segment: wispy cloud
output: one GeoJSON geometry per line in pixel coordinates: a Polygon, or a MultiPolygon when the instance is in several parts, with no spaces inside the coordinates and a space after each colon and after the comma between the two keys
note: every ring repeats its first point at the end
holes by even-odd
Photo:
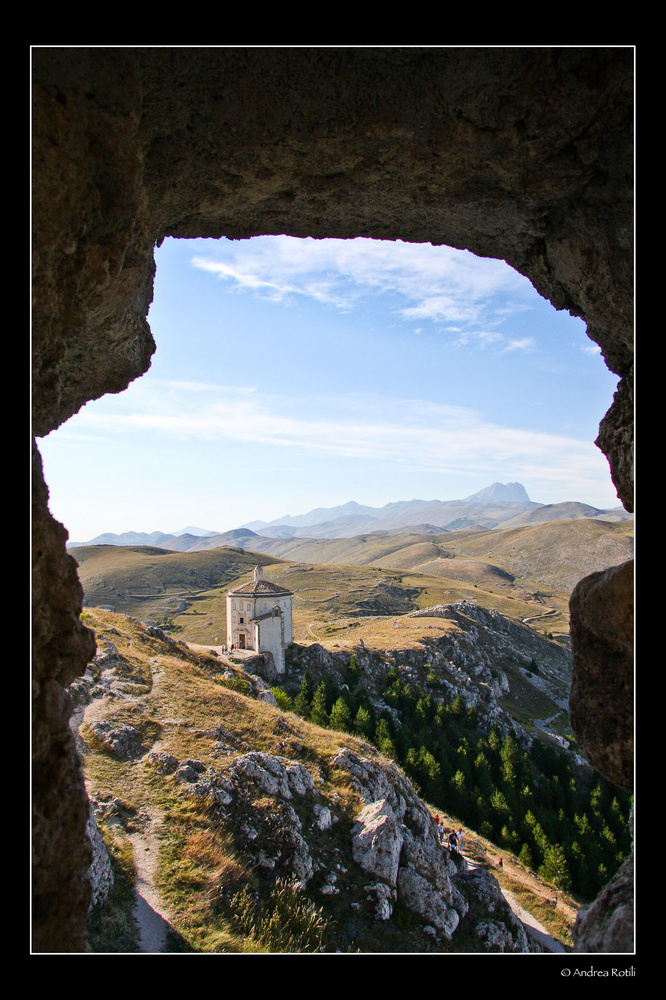
{"type": "Polygon", "coordinates": [[[84,408],[74,419],[77,433],[146,436],[148,446],[151,437],[187,441],[223,442],[245,446],[266,445],[321,457],[330,456],[393,465],[396,469],[447,474],[466,472],[490,477],[489,481],[509,477],[523,481],[541,481],[546,484],[580,483],[580,489],[570,495],[588,495],[593,484],[597,493],[600,479],[607,476],[604,460],[593,444],[571,437],[505,426],[489,421],[480,410],[413,399],[388,399],[378,395],[293,400],[261,393],[252,387],[225,386],[202,383],[155,383],[149,386],[138,382],[122,397],[107,397],[104,407],[84,408]]]}
{"type": "Polygon", "coordinates": [[[507,317],[525,310],[534,291],[529,281],[499,260],[478,258],[468,252],[444,246],[364,239],[342,240],[336,239],[318,240],[276,236],[239,243],[222,240],[210,254],[193,256],[192,265],[228,283],[237,291],[247,291],[279,302],[301,295],[342,310],[350,310],[364,295],[390,293],[394,298],[393,308],[404,320],[428,320],[441,325],[464,327],[470,336],[466,343],[502,345],[503,336],[497,330],[507,317]]]}

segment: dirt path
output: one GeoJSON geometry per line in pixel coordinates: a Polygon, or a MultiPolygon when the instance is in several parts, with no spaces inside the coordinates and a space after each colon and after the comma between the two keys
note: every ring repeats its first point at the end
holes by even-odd
{"type": "MultiPolygon", "coordinates": [[[[566,949],[562,943],[551,935],[547,929],[528,911],[524,909],[510,890],[500,886],[501,892],[514,913],[523,924],[527,932],[544,946],[549,952],[565,953],[566,949]]],[[[533,876],[522,869],[517,868],[509,862],[505,862],[504,872],[512,878],[530,888],[537,896],[541,896],[544,900],[552,898],[552,889],[546,891],[533,876]]],[[[479,847],[477,847],[484,862],[480,864],[480,858],[474,854],[464,855],[470,868],[487,867],[490,863],[490,871],[497,863],[479,847]]],[[[566,908],[563,900],[558,898],[558,906],[566,908]]],[[[570,914],[572,921],[576,917],[573,909],[570,914]]]]}
{"type": "Polygon", "coordinates": [[[565,953],[566,950],[560,942],[551,936],[547,930],[527,911],[523,909],[517,901],[514,895],[508,890],[502,888],[502,893],[516,916],[520,919],[529,934],[535,938],[549,951],[554,952],[565,953]]]}
{"type": "Polygon", "coordinates": [[[152,815],[147,829],[142,832],[133,832],[129,836],[134,849],[136,872],[136,899],[134,913],[140,932],[139,944],[142,952],[151,953],[166,952],[167,933],[170,928],[168,914],[162,904],[155,883],[155,877],[159,846],[157,832],[160,822],[159,818],[152,815]]]}
{"type": "MultiPolygon", "coordinates": [[[[134,914],[139,930],[139,945],[142,952],[157,953],[166,951],[167,933],[170,927],[169,915],[161,902],[159,894],[155,886],[155,877],[158,858],[159,844],[158,834],[162,816],[152,810],[142,812],[141,829],[125,832],[133,847],[136,873],[134,914]]],[[[70,721],[70,726],[75,736],[79,752],[85,757],[87,749],[80,739],[79,730],[84,719],[89,725],[97,716],[104,714],[109,702],[109,697],[114,697],[115,673],[112,668],[101,672],[100,684],[108,693],[76,708],[70,721]]],[[[159,684],[161,671],[156,665],[153,670],[153,689],[159,684]]]]}
{"type": "Polygon", "coordinates": [[[525,617],[520,620],[524,623],[526,623],[540,619],[553,616],[553,615],[557,614],[557,609],[553,608],[548,608],[546,611],[537,615],[525,617]]]}

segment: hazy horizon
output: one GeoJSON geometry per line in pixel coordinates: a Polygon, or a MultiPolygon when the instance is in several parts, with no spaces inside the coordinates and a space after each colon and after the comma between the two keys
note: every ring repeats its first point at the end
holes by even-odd
{"type": "MultiPolygon", "coordinates": [[[[332,511],[358,502],[350,499],[344,503],[327,508],[321,506],[305,511],[289,512],[269,521],[258,518],[227,528],[218,530],[214,527],[190,524],[180,528],[163,530],[158,527],[150,530],[138,530],[130,527],[121,532],[101,532],[89,539],[75,539],[70,537],[71,542],[91,541],[98,537],[111,534],[119,536],[130,533],[151,535],[160,533],[166,536],[179,536],[184,534],[215,535],[246,528],[260,534],[260,529],[256,525],[275,526],[283,522],[307,516],[317,511],[332,511]]],[[[369,505],[357,505],[363,509],[375,511],[380,511],[397,503],[423,502],[427,503],[446,502],[439,498],[413,498],[408,501],[389,501],[384,505],[373,507],[369,505]]],[[[617,509],[625,509],[618,499],[613,507],[617,509]]],[[[467,498],[452,498],[447,501],[463,501],[467,498]]],[[[542,503],[530,497],[530,501],[536,504],[542,503]]]]}

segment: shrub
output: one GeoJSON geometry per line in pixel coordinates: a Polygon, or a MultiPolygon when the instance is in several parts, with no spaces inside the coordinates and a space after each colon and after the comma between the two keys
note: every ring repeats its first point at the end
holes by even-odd
{"type": "Polygon", "coordinates": [[[272,686],[271,690],[276,700],[278,707],[283,711],[293,711],[294,707],[291,698],[283,688],[278,686],[272,686]]]}

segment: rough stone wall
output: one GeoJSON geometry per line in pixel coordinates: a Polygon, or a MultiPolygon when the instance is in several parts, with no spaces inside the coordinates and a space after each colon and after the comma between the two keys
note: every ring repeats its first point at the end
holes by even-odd
{"type": "MultiPolygon", "coordinates": [[[[584,318],[610,369],[622,378],[615,403],[602,424],[598,444],[607,455],[618,494],[627,509],[633,510],[631,385],[633,353],[633,50],[624,48],[450,49],[143,49],[34,48],[33,53],[33,427],[38,438],[61,424],[88,400],[123,388],[147,369],[155,346],[146,321],[154,274],[153,247],[167,235],[247,237],[262,234],[326,237],[371,237],[446,244],[507,260],[556,306],[584,318]]],[[[34,680],[36,861],[34,950],[81,951],[85,923],[87,848],[85,794],[66,726],[69,709],[65,689],[92,656],[93,638],[78,622],[82,594],[65,549],[66,531],[52,519],[37,455],[34,486],[34,680]]]]}
{"type": "Polygon", "coordinates": [[[89,871],[89,877],[91,885],[91,907],[103,906],[106,902],[114,884],[114,877],[110,858],[95,817],[91,810],[87,826],[87,834],[91,842],[93,858],[89,871]]]}

